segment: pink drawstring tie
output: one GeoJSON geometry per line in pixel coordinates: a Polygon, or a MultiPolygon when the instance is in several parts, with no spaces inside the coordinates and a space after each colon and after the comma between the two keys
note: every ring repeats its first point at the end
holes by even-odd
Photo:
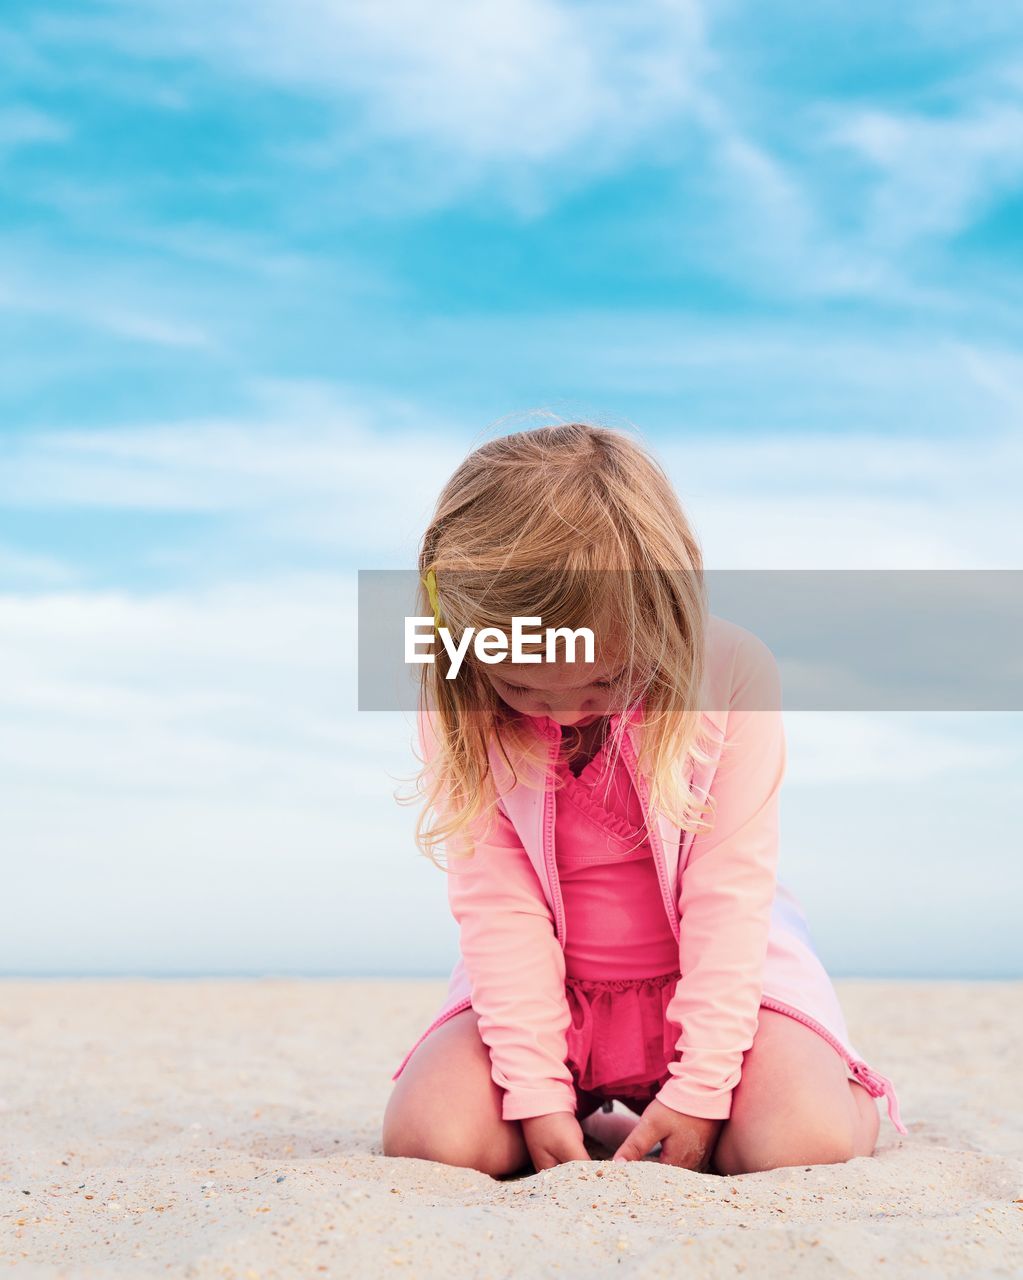
{"type": "Polygon", "coordinates": [[[899,1133],[908,1135],[908,1130],[901,1119],[898,1100],[892,1081],[886,1076],[871,1069],[861,1062],[852,1062],[851,1069],[858,1080],[863,1084],[874,1098],[883,1096],[886,1098],[889,1118],[899,1133]]]}

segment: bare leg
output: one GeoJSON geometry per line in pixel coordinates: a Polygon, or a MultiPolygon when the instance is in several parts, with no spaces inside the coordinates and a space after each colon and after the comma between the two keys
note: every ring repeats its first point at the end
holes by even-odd
{"type": "Polygon", "coordinates": [[[534,1169],[518,1121],[504,1121],[501,1115],[502,1091],[492,1077],[489,1051],[478,1031],[478,1015],[470,1007],[447,1020],[427,1036],[410,1058],[394,1086],[383,1120],[383,1149],[386,1156],[414,1157],[478,1170],[496,1177],[534,1169]]]}
{"type": "Polygon", "coordinates": [[[848,1078],[842,1060],[821,1036],[800,1022],[777,1011],[761,1008],[754,1043],[744,1056],[741,1079],[733,1094],[731,1114],[722,1129],[711,1161],[714,1173],[735,1174],[788,1166],[837,1163],[874,1152],[880,1121],[876,1103],[862,1086],[848,1078]]]}

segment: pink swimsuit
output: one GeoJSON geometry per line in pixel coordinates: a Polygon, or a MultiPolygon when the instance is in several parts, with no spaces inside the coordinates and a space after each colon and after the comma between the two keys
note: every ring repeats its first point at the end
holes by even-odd
{"type": "Polygon", "coordinates": [[[575,776],[562,756],[557,765],[560,784],[556,794],[555,849],[566,917],[566,993],[573,1020],[567,1032],[567,1060],[576,1088],[603,1099],[628,1097],[646,1103],[670,1077],[665,1063],[675,1060],[679,1031],[664,1016],[679,977],[678,948],[662,905],[653,853],[644,824],[642,806],[623,759],[610,771],[604,748],[575,776]]]}

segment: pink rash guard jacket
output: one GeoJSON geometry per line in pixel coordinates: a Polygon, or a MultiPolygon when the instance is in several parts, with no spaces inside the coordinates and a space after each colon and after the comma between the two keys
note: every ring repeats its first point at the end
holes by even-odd
{"type": "MultiPolygon", "coordinates": [[[[635,767],[643,730],[641,706],[632,708],[622,750],[644,807],[665,912],[678,943],[680,977],[665,1015],[678,1030],[677,1058],[656,1098],[671,1108],[696,1117],[727,1119],[745,1051],[753,1044],[760,1006],[774,1008],[805,1023],[824,1037],[844,1059],[849,1075],[876,1097],[887,1096],[889,1116],[904,1134],[892,1081],[869,1067],[852,1045],[834,989],[813,948],[805,919],[793,895],[778,882],[779,796],[786,760],[779,671],[771,649],[746,629],[709,614],[703,726],[714,745],[709,764],[688,762],[686,776],[701,802],[709,793],[716,805],[711,832],[687,833],[650,808],[646,780],[635,767]]],[[[565,924],[553,844],[555,795],[549,783],[560,742],[559,728],[545,718],[533,721],[550,743],[547,778],[523,780],[529,767],[516,762],[516,782],[494,746],[490,755],[499,797],[496,814],[476,827],[471,858],[449,858],[448,901],[459,926],[461,956],[452,974],[443,1007],[403,1059],[391,1079],[397,1079],[417,1046],[443,1021],[471,1005],[490,1054],[493,1078],[503,1091],[502,1117],[511,1120],[576,1109],[576,1094],[565,1058],[570,1013],[565,992],[565,924]]],[[[428,715],[419,713],[422,758],[429,764],[433,739],[428,715]]]]}

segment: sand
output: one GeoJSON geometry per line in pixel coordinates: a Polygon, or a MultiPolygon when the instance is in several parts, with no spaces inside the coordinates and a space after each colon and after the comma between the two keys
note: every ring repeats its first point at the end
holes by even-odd
{"type": "Polygon", "coordinates": [[[88,981],[0,981],[0,1271],[31,1277],[184,1277],[250,1280],[284,1277],[669,1277],[1023,1276],[1023,1148],[1020,1077],[1023,983],[838,982],[852,1037],[872,1065],[894,1078],[910,1135],[901,1137],[884,1117],[876,1154],[839,1165],[791,1168],[727,1178],[690,1173],[649,1159],[624,1166],[597,1159],[508,1180],[419,1160],[382,1157],[379,1127],[395,1066],[440,1004],[446,983],[379,980],[88,981]]]}

